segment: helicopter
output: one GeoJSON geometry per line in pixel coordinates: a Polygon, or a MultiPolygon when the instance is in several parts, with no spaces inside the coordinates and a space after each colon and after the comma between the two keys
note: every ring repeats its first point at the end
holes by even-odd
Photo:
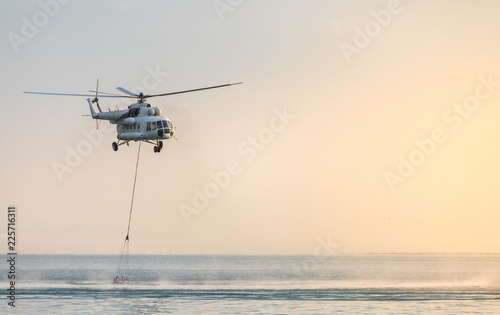
{"type": "Polygon", "coordinates": [[[153,151],[157,153],[161,152],[163,145],[163,140],[175,138],[175,127],[170,119],[162,114],[161,110],[157,107],[153,107],[146,100],[153,97],[165,96],[186,93],[219,88],[241,84],[244,82],[233,83],[166,93],[149,95],[142,92],[137,94],[118,86],[117,89],[127,95],[120,95],[102,92],[100,95],[98,91],[99,85],[99,80],[97,80],[97,87],[95,91],[91,90],[88,92],[95,92],[96,95],[55,93],[35,92],[26,91],[23,93],[34,94],[64,96],[94,97],[93,98],[87,98],[91,115],[85,115],[97,120],[107,120],[112,124],[117,124],[117,137],[118,141],[112,143],[112,150],[117,151],[119,147],[124,144],[128,146],[130,141],[141,141],[155,145],[153,151]],[[98,102],[101,97],[116,98],[134,98],[138,101],[129,105],[127,110],[116,110],[112,111],[108,109],[108,112],[103,112],[98,102]]]}

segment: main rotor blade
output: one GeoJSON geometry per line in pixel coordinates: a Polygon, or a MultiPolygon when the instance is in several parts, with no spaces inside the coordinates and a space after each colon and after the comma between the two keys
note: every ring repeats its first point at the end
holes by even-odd
{"type": "Polygon", "coordinates": [[[208,87],[195,89],[189,90],[180,91],[167,93],[151,95],[145,95],[144,98],[148,98],[152,97],[163,96],[179,94],[193,92],[211,89],[226,87],[236,85],[244,83],[242,82],[237,82],[239,83],[234,83],[221,85],[208,87]]]}
{"type": "MultiPolygon", "coordinates": [[[[119,95],[114,93],[102,92],[102,91],[98,93],[106,95],[118,96],[122,96],[124,95],[119,95]]],[[[96,91],[94,90],[89,90],[87,91],[96,93],[96,91]]]]}
{"type": "Polygon", "coordinates": [[[139,97],[139,95],[129,91],[121,87],[119,87],[115,88],[122,92],[128,95],[136,97],[139,97]]]}
{"type": "MultiPolygon", "coordinates": [[[[54,93],[36,92],[24,91],[24,93],[29,94],[49,95],[64,96],[71,96],[90,97],[95,97],[97,96],[95,94],[91,95],[85,94],[74,94],[58,93],[54,93]]],[[[121,98],[135,98],[135,95],[134,97],[130,96],[116,95],[97,95],[99,97],[121,98]]]]}
{"type": "MultiPolygon", "coordinates": [[[[35,92],[28,91],[24,91],[24,93],[29,94],[47,95],[64,96],[69,96],[92,97],[97,97],[120,98],[140,98],[141,96],[125,89],[121,87],[116,88],[127,95],[118,95],[110,93],[100,92],[103,94],[95,94],[91,95],[87,94],[79,94],[57,93],[35,92]]],[[[187,93],[218,88],[226,87],[236,85],[242,84],[244,82],[237,82],[239,83],[234,83],[215,86],[193,89],[166,93],[150,95],[143,95],[142,98],[144,99],[152,97],[173,95],[178,94],[187,93]]],[[[98,92],[94,91],[89,91],[92,92],[98,92]]]]}

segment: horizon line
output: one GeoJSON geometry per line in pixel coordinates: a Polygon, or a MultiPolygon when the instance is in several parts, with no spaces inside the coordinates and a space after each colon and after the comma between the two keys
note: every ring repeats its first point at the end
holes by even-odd
{"type": "MultiPolygon", "coordinates": [[[[500,252],[351,252],[353,253],[346,252],[341,253],[337,253],[322,255],[322,257],[344,255],[500,255],[500,252]]],[[[201,253],[193,254],[161,253],[136,253],[138,254],[131,253],[128,255],[143,256],[315,256],[317,255],[305,254],[232,254],[211,254],[201,253]]],[[[91,255],[122,255],[115,253],[19,253],[18,251],[17,256],[28,255],[91,255]]],[[[10,254],[6,253],[7,257],[10,254]]]]}

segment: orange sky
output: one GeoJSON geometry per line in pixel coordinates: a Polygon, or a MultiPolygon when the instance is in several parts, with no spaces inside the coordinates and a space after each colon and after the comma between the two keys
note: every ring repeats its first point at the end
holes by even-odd
{"type": "MultiPolygon", "coordinates": [[[[93,4],[69,2],[16,53],[6,34],[22,34],[23,17],[31,18],[41,7],[9,1],[0,3],[1,29],[5,32],[0,62],[6,75],[0,79],[4,88],[0,195],[1,205],[18,205],[20,245],[24,253],[119,253],[125,234],[138,144],[132,144],[114,153],[110,147],[116,136],[111,128],[73,170],[58,177],[53,163],[65,163],[69,150],[76,150],[96,124],[87,116],[88,108],[85,98],[56,98],[21,94],[25,90],[80,93],[93,88],[98,77],[103,91],[113,92],[116,85],[131,89],[142,85],[151,68],[162,71],[151,94],[244,80],[243,86],[150,100],[175,122],[177,140],[167,141],[161,154],[154,154],[150,145],[142,145],[131,237],[132,253],[233,254],[313,254],[319,238],[329,238],[339,245],[337,252],[500,252],[498,243],[500,156],[500,81],[498,1],[358,1],[246,1],[219,15],[210,1],[153,1],[145,4],[111,1],[96,11],[93,4]],[[193,197],[230,163],[236,163],[238,171],[198,214],[182,216],[182,204],[193,208],[193,197]],[[342,45],[354,46],[357,52],[347,57],[342,45]],[[89,11],[96,15],[92,23],[88,22],[89,11]],[[375,17],[386,17],[386,26],[375,17]],[[283,112],[290,114],[286,124],[283,119],[283,112]],[[260,139],[254,147],[252,137],[260,139]]],[[[110,100],[101,100],[101,106],[115,109],[110,100]]]]}

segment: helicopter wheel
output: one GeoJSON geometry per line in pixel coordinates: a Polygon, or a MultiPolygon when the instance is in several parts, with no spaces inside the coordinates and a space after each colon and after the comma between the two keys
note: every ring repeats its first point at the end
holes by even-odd
{"type": "Polygon", "coordinates": [[[118,144],[115,142],[113,142],[112,145],[113,150],[116,151],[118,150],[118,144]]]}
{"type": "Polygon", "coordinates": [[[163,143],[161,140],[159,143],[159,152],[163,147],[163,143]]]}
{"type": "Polygon", "coordinates": [[[154,146],[154,151],[155,153],[159,152],[158,147],[156,146],[154,146]]]}

